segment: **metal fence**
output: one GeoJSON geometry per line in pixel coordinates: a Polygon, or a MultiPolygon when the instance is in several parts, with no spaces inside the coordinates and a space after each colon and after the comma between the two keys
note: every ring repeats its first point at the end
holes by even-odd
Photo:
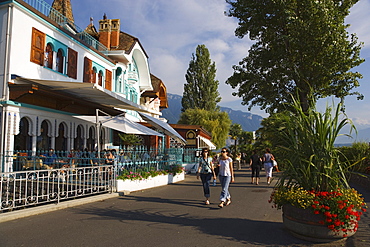
{"type": "Polygon", "coordinates": [[[58,203],[63,200],[101,193],[106,193],[115,191],[116,178],[127,171],[135,172],[139,170],[165,170],[175,166],[181,166],[185,163],[193,163],[196,159],[196,155],[199,150],[195,149],[170,148],[168,149],[153,149],[142,146],[127,146],[117,149],[105,150],[99,153],[95,152],[81,151],[74,150],[67,152],[50,150],[42,151],[17,150],[5,155],[6,160],[10,160],[12,172],[8,172],[0,173],[0,212],[8,211],[13,209],[54,202],[58,203]]]}
{"type": "Polygon", "coordinates": [[[112,192],[114,187],[114,169],[112,165],[102,165],[104,166],[53,169],[47,170],[33,170],[14,172],[2,173],[0,179],[0,211],[7,211],[18,208],[23,208],[29,206],[54,202],[58,203],[63,200],[101,193],[112,192]]]}

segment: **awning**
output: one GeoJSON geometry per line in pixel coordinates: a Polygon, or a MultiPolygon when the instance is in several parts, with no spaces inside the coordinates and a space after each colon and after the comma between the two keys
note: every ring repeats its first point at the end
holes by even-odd
{"type": "Polygon", "coordinates": [[[97,84],[79,82],[57,81],[49,80],[27,79],[29,78],[16,77],[17,81],[16,82],[17,84],[21,84],[25,83],[38,85],[46,87],[50,90],[55,91],[59,91],[63,94],[68,94],[90,102],[96,103],[105,106],[114,108],[118,108],[136,111],[143,112],[151,113],[155,113],[154,111],[150,110],[145,107],[128,100],[121,95],[113,92],[102,87],[97,84]]]}
{"type": "Polygon", "coordinates": [[[199,138],[199,148],[203,148],[206,147],[210,149],[211,150],[212,150],[216,149],[216,145],[213,143],[208,139],[204,137],[200,136],[196,137],[199,138]]]}
{"type": "Polygon", "coordinates": [[[139,113],[143,119],[152,125],[156,128],[162,131],[167,135],[177,140],[181,143],[186,144],[186,140],[175,130],[167,123],[162,121],[147,114],[139,112],[139,113]]]}
{"type": "MultiPolygon", "coordinates": [[[[102,126],[110,128],[124,133],[131,134],[146,135],[150,135],[163,136],[163,135],[157,132],[138,123],[132,121],[124,117],[114,117],[112,118],[108,116],[98,116],[98,121],[102,123],[102,126]]],[[[96,116],[73,116],[76,118],[84,120],[95,124],[96,122],[96,116]]]]}

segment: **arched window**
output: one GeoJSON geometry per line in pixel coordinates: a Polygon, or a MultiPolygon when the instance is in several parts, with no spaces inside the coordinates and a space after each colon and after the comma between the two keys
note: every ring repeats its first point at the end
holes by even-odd
{"type": "Polygon", "coordinates": [[[84,129],[83,129],[82,125],[78,125],[77,128],[76,133],[76,137],[74,139],[74,149],[76,150],[80,150],[81,152],[84,148],[83,137],[83,133],[84,129]]]}
{"type": "Polygon", "coordinates": [[[122,77],[122,68],[120,67],[118,67],[116,71],[116,74],[115,79],[116,77],[115,86],[115,91],[118,92],[122,92],[123,87],[122,82],[123,78],[122,77]]]}
{"type": "Polygon", "coordinates": [[[29,122],[27,118],[23,117],[20,121],[20,129],[19,134],[15,136],[14,145],[14,150],[31,150],[32,148],[32,138],[29,134],[29,129],[30,127],[29,122]]]}
{"type": "Polygon", "coordinates": [[[48,68],[53,69],[53,48],[51,44],[49,43],[48,43],[45,50],[45,59],[44,66],[48,68]]]}
{"type": "Polygon", "coordinates": [[[139,77],[139,75],[137,67],[135,60],[134,59],[132,64],[129,64],[128,69],[128,79],[129,83],[134,84],[138,81],[139,77]]]}
{"type": "Polygon", "coordinates": [[[91,72],[92,79],[91,83],[95,83],[94,84],[96,83],[96,78],[97,70],[94,66],[92,69],[92,74],[91,72]]]}
{"type": "Polygon", "coordinates": [[[58,72],[63,74],[64,64],[64,60],[63,53],[62,49],[58,49],[57,55],[56,58],[56,71],[58,71],[58,72]]]}
{"type": "Polygon", "coordinates": [[[41,122],[40,134],[41,135],[37,136],[37,141],[36,146],[37,144],[37,150],[49,150],[50,147],[51,149],[51,137],[49,137],[49,125],[47,121],[45,120],[41,122]]]}
{"type": "Polygon", "coordinates": [[[95,148],[95,129],[92,125],[89,129],[89,135],[87,141],[87,148],[91,151],[93,151],[95,148]]]}
{"type": "Polygon", "coordinates": [[[98,84],[99,86],[103,86],[103,72],[101,71],[99,71],[98,76],[98,84]]]}
{"type": "Polygon", "coordinates": [[[55,150],[60,151],[67,151],[67,137],[66,139],[67,128],[65,124],[64,123],[60,123],[58,129],[58,135],[55,140],[55,150]]]}

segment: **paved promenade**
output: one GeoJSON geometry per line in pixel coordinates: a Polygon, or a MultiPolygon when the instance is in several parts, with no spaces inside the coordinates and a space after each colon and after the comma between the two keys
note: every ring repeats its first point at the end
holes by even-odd
{"type": "MultiPolygon", "coordinates": [[[[283,227],[282,223],[281,210],[272,209],[268,201],[272,187],[267,185],[263,176],[259,185],[250,185],[250,171],[245,168],[240,171],[236,171],[236,181],[231,186],[232,204],[219,210],[217,206],[221,186],[211,187],[211,205],[203,205],[203,196],[201,184],[194,174],[186,175],[186,181],[175,184],[133,193],[129,195],[117,197],[56,211],[0,223],[0,246],[65,246],[165,246],[185,247],[192,246],[326,246],[370,246],[370,214],[366,213],[360,223],[359,231],[345,242],[333,244],[314,244],[294,238],[283,227]]],[[[370,193],[357,188],[365,197],[366,201],[370,206],[370,193]]]]}

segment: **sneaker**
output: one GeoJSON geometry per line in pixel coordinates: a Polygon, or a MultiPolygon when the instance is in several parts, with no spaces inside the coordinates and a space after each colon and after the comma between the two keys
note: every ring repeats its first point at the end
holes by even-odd
{"type": "Polygon", "coordinates": [[[205,203],[205,205],[209,205],[210,204],[209,200],[206,200],[205,203]]]}
{"type": "Polygon", "coordinates": [[[227,199],[226,204],[226,206],[230,205],[231,201],[231,199],[227,199]]]}
{"type": "Polygon", "coordinates": [[[224,202],[222,200],[219,205],[218,206],[218,207],[223,208],[224,204],[224,202]]]}

